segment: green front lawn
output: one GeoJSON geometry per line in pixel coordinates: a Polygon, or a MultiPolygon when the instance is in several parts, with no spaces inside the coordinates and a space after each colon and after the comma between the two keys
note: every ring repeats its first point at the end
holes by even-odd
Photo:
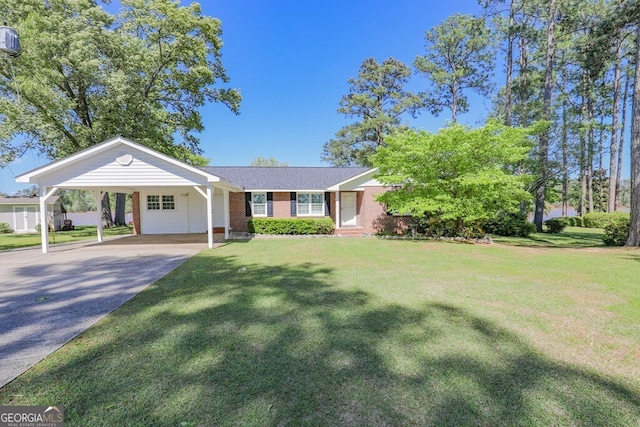
{"type": "MultiPolygon", "coordinates": [[[[74,231],[60,231],[49,234],[49,244],[65,243],[93,239],[97,238],[97,226],[76,226],[74,231]]],[[[0,234],[0,251],[41,245],[41,235],[38,233],[12,233],[10,234],[0,234]]],[[[132,233],[132,226],[115,227],[103,229],[103,235],[107,236],[128,234],[132,233]]]]}
{"type": "Polygon", "coordinates": [[[362,238],[263,239],[230,243],[220,248],[201,252],[0,391],[0,405],[64,405],[67,426],[114,426],[359,425],[512,426],[585,425],[632,426],[640,422],[640,250],[596,248],[549,250],[548,246],[475,245],[362,238]]]}
{"type": "Polygon", "coordinates": [[[604,246],[602,239],[603,232],[605,230],[598,228],[567,227],[563,232],[554,234],[548,233],[533,233],[526,238],[518,238],[497,236],[493,236],[494,242],[507,244],[517,246],[531,246],[540,247],[544,246],[556,248],[579,248],[604,246]]]}

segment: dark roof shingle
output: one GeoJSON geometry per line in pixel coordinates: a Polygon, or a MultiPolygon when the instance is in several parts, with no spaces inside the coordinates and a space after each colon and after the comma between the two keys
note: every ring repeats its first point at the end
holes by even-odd
{"type": "Polygon", "coordinates": [[[225,166],[211,166],[200,168],[205,171],[242,187],[247,191],[256,190],[280,190],[284,191],[305,190],[325,190],[330,187],[371,170],[372,168],[360,167],[265,167],[247,166],[243,167],[225,166]]]}

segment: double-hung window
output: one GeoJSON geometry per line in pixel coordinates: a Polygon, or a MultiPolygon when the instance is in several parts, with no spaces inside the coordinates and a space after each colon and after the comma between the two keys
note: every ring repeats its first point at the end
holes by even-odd
{"type": "Polygon", "coordinates": [[[252,210],[253,216],[267,216],[267,197],[266,193],[258,193],[254,192],[252,195],[252,210]]]}
{"type": "Polygon", "coordinates": [[[312,216],[320,216],[324,215],[324,193],[297,193],[297,215],[303,216],[307,215],[312,216]]]}

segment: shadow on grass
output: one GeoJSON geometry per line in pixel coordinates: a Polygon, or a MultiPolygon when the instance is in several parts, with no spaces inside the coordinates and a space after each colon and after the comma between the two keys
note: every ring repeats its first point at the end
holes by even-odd
{"type": "Polygon", "coordinates": [[[511,246],[530,247],[556,248],[560,249],[575,248],[605,247],[602,240],[602,233],[594,230],[584,231],[564,231],[560,233],[532,233],[529,237],[523,238],[493,236],[493,240],[497,243],[511,246]]]}
{"type": "Polygon", "coordinates": [[[557,363],[539,353],[512,332],[455,306],[434,302],[415,308],[387,304],[364,291],[341,290],[331,284],[332,268],[311,263],[296,265],[260,265],[210,251],[201,253],[146,290],[24,376],[0,390],[0,404],[59,404],[65,406],[67,425],[140,425],[171,426],[258,425],[632,425],[640,418],[640,398],[634,390],[598,374],[557,363]]]}

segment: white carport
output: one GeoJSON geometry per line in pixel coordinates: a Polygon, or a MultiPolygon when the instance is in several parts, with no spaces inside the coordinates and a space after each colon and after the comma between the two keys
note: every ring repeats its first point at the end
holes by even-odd
{"type": "MultiPolygon", "coordinates": [[[[90,191],[96,199],[97,209],[98,242],[103,242],[100,202],[105,192],[131,193],[146,196],[146,200],[138,202],[145,204],[145,208],[140,207],[139,212],[140,231],[147,234],[159,234],[204,232],[204,226],[208,235],[208,247],[213,248],[213,226],[224,226],[225,239],[229,237],[229,191],[243,191],[242,188],[217,176],[121,137],[117,137],[18,176],[15,181],[38,185],[40,189],[40,213],[46,213],[47,200],[51,198],[58,189],[76,189],[90,191]],[[189,194],[202,198],[206,202],[189,202],[189,194]],[[167,226],[167,222],[175,223],[180,220],[181,228],[167,226]],[[214,212],[220,216],[214,225],[214,212]],[[160,213],[166,213],[164,222],[160,213]]],[[[42,226],[41,230],[42,252],[48,253],[48,227],[42,226]]]]}

